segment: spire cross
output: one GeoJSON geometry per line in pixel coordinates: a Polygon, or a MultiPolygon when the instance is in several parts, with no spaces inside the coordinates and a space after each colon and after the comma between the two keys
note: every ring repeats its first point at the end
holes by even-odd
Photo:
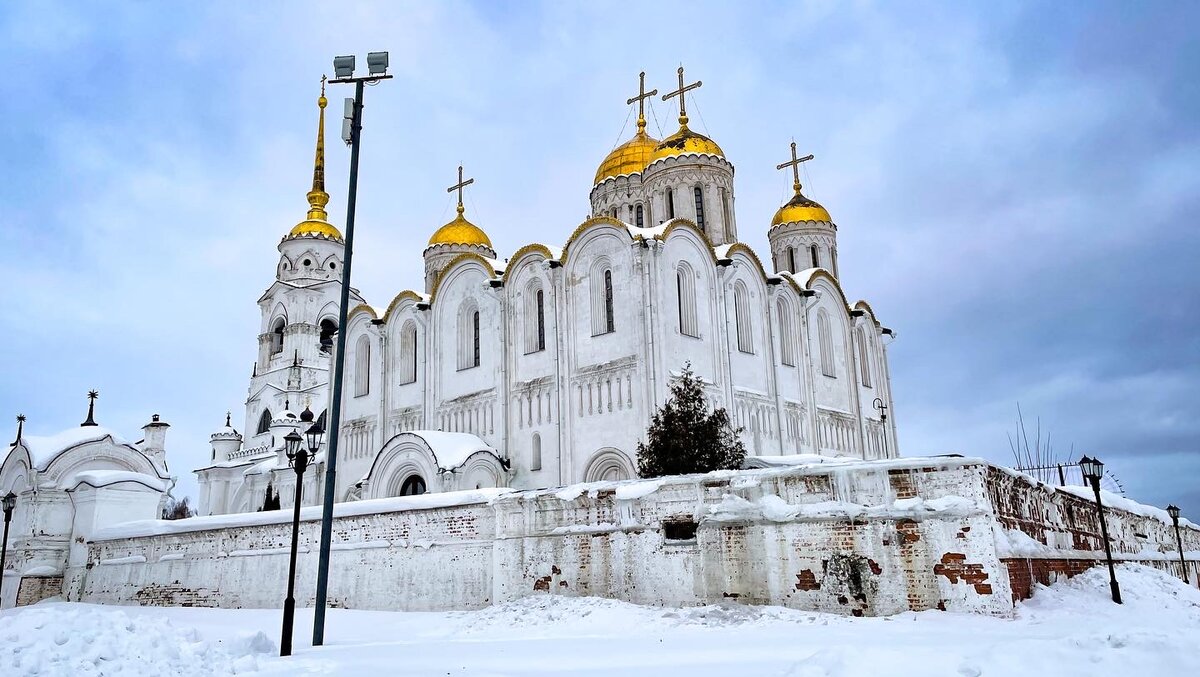
{"type": "Polygon", "coordinates": [[[777,165],[777,169],[781,170],[787,167],[791,167],[793,172],[794,180],[794,191],[799,192],[801,188],[801,184],[799,178],[799,165],[804,162],[814,159],[814,155],[810,154],[800,158],[797,157],[796,144],[793,140],[790,145],[791,153],[791,161],[777,165]]]}
{"type": "Polygon", "coordinates": [[[462,195],[462,189],[467,186],[473,184],[474,180],[473,178],[463,181],[463,168],[460,164],[458,167],[458,183],[448,188],[447,193],[458,191],[457,202],[457,209],[459,214],[462,214],[464,210],[462,195]]]}
{"type": "Polygon", "coordinates": [[[677,71],[678,77],[679,89],[662,96],[662,100],[666,101],[677,96],[679,97],[680,109],[680,123],[685,125],[687,121],[685,95],[687,91],[701,87],[702,83],[699,80],[689,85],[684,85],[684,69],[681,65],[677,71]]]}
{"type": "Polygon", "coordinates": [[[636,101],[639,107],[639,115],[637,123],[639,130],[644,130],[646,123],[644,115],[644,101],[658,94],[657,88],[646,93],[644,84],[645,76],[644,71],[639,74],[639,94],[627,100],[627,105],[633,104],[636,101]]]}

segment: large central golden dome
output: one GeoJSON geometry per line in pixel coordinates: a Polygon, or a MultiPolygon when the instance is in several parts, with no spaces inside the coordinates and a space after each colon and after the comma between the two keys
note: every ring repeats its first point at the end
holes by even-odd
{"type": "Polygon", "coordinates": [[[599,167],[595,176],[594,185],[612,177],[639,173],[649,164],[652,154],[660,141],[645,133],[645,126],[644,121],[639,121],[638,130],[634,137],[619,146],[609,153],[599,167]]]}
{"type": "Polygon", "coordinates": [[[481,245],[492,249],[492,244],[489,238],[483,230],[465,219],[463,215],[464,209],[460,203],[456,218],[435,231],[429,240],[429,245],[449,244],[481,245]]]}
{"type": "Polygon", "coordinates": [[[649,159],[648,164],[663,158],[687,154],[706,154],[724,157],[724,153],[717,143],[711,139],[688,128],[686,116],[680,116],[680,130],[660,142],[649,159]]]}

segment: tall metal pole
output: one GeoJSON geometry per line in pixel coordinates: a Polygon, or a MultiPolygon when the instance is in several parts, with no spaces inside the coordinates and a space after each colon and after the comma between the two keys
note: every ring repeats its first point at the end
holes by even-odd
{"type": "Polygon", "coordinates": [[[7,508],[4,512],[4,519],[3,540],[0,544],[0,593],[2,593],[7,547],[12,510],[7,508]]]}
{"type": "MultiPolygon", "coordinates": [[[[1180,548],[1180,566],[1183,570],[1183,582],[1189,584],[1193,582],[1189,580],[1188,573],[1188,560],[1183,558],[1183,538],[1180,534],[1180,519],[1175,515],[1171,515],[1171,521],[1175,523],[1175,542],[1180,548]]],[[[5,533],[6,535],[8,526],[5,522],[5,533]]]]}
{"type": "Polygon", "coordinates": [[[1095,498],[1102,531],[1108,568],[1110,573],[1110,587],[1113,602],[1120,604],[1122,603],[1121,595],[1119,587],[1115,574],[1115,567],[1113,561],[1103,506],[1101,501],[1099,476],[1093,476],[1089,478],[1095,494],[1095,498]]]}
{"type": "Polygon", "coordinates": [[[331,542],[333,507],[335,502],[337,453],[340,439],[340,421],[346,346],[346,328],[349,300],[352,260],[364,85],[364,80],[356,81],[356,90],[351,130],[351,161],[347,205],[345,248],[338,318],[338,329],[329,432],[325,471],[325,480],[316,595],[314,613],[313,646],[323,646],[331,542]]]}
{"type": "Polygon", "coordinates": [[[294,505],[293,522],[287,594],[284,606],[280,656],[290,656],[292,652],[292,647],[295,601],[294,594],[298,544],[298,530],[302,500],[303,480],[303,473],[307,464],[307,452],[301,450],[296,453],[295,461],[296,479],[296,491],[294,505]]]}

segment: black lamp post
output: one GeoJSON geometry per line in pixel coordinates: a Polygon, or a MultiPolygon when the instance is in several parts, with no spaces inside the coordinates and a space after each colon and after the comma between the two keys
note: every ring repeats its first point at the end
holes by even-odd
{"type": "Polygon", "coordinates": [[[1172,504],[1167,507],[1167,511],[1173,522],[1175,532],[1176,536],[1184,583],[1190,583],[1186,562],[1183,551],[1179,522],[1181,511],[1179,507],[1172,504]]]}
{"type": "Polygon", "coordinates": [[[1097,459],[1085,456],[1080,459],[1079,463],[1083,476],[1090,484],[1094,491],[1096,504],[1101,526],[1107,562],[1110,574],[1110,584],[1112,599],[1115,603],[1122,604],[1119,586],[1115,574],[1115,568],[1112,556],[1105,516],[1100,493],[1100,481],[1103,475],[1103,463],[1097,459]]]}
{"type": "Polygon", "coordinates": [[[3,540],[0,544],[0,591],[2,591],[10,522],[12,513],[15,507],[17,496],[11,491],[0,500],[2,506],[4,517],[3,540]]]}
{"type": "Polygon", "coordinates": [[[296,484],[287,594],[285,598],[281,642],[281,656],[291,656],[295,605],[294,592],[298,542],[298,532],[303,486],[303,475],[310,461],[316,454],[320,446],[324,432],[319,425],[312,425],[303,437],[294,430],[284,437],[289,465],[296,473],[296,484]],[[308,449],[302,448],[307,438],[308,449]]]}

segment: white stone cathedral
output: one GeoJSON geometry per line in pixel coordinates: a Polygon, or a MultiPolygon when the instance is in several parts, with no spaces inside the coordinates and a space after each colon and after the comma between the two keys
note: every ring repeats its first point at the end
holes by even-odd
{"type": "MultiPolygon", "coordinates": [[[[793,170],[795,193],[769,223],[771,270],[738,238],[732,165],[716,142],[688,128],[683,71],[677,92],[680,129],[661,141],[647,134],[642,104],[652,93],[639,90],[637,133],[601,161],[591,192],[592,216],[567,235],[562,246],[531,242],[501,260],[484,230],[464,217],[460,167],[458,217],[434,232],[425,251],[425,290],[399,292],[382,311],[369,305],[354,291],[345,329],[347,350],[336,491],[339,501],[496,486],[531,488],[635,477],[635,452],[654,411],[667,399],[670,383],[688,363],[705,383],[710,404],[728,409],[750,454],[763,458],[807,454],[874,459],[898,455],[884,336],[891,336],[865,301],[849,302],[838,279],[836,226],[825,208],[802,195],[793,143],[792,160],[779,166],[793,170]]],[[[309,216],[282,238],[275,280],[258,301],[262,315],[259,349],[246,403],[244,434],[227,425],[212,435],[212,463],[198,470],[201,515],[258,510],[270,495],[291,501],[295,479],[282,453],[283,435],[326,419],[344,241],[325,213],[323,135],[325,99],[323,95],[309,216]]],[[[306,475],[305,503],[320,502],[325,452],[306,475]]]]}

